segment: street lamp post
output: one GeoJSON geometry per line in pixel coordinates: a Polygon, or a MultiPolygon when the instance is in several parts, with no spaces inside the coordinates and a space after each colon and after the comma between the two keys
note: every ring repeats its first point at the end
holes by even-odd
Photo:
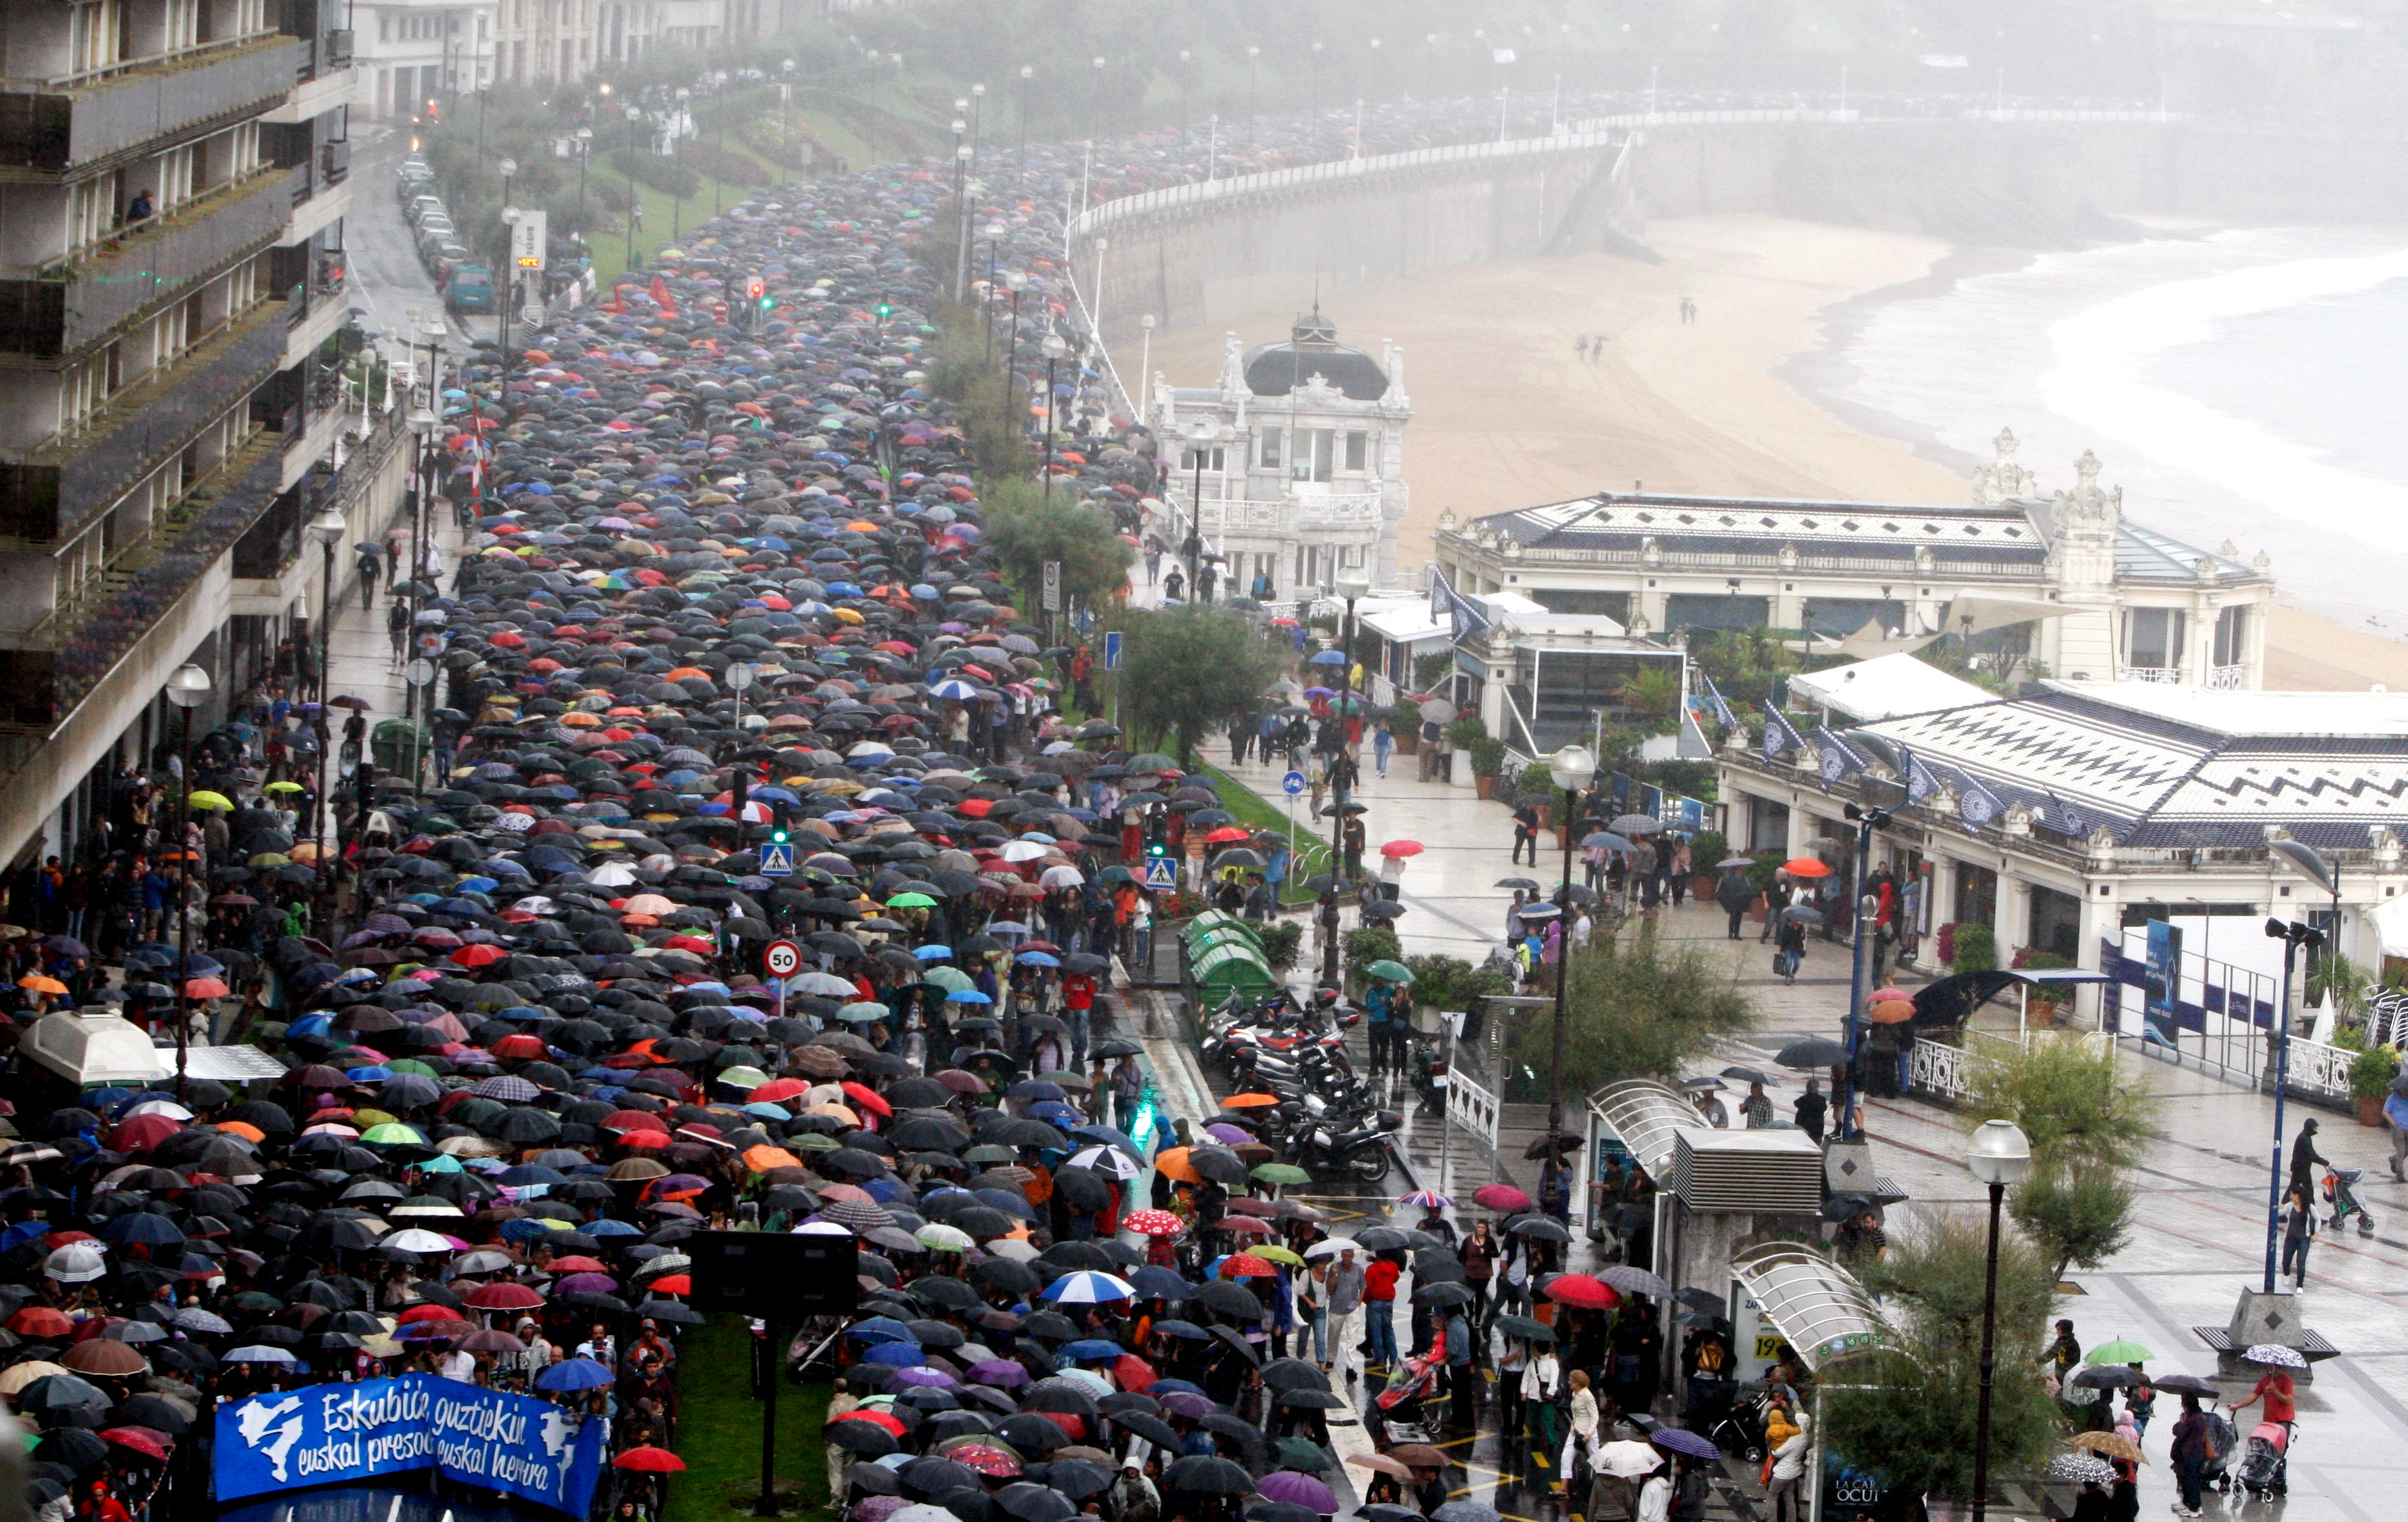
{"type": "Polygon", "coordinates": [[[517,167],[514,159],[504,157],[497,165],[502,181],[502,259],[497,266],[505,283],[498,283],[500,309],[497,318],[497,337],[500,358],[500,392],[506,405],[509,354],[509,333],[519,281],[515,268],[513,230],[520,215],[511,203],[512,184],[517,167]]]}
{"type": "Polygon", "coordinates": [[[318,877],[312,896],[314,929],[322,940],[330,927],[325,922],[324,897],[329,882],[324,847],[326,759],[328,748],[327,711],[331,691],[331,639],[336,544],[349,532],[346,516],[330,505],[310,521],[308,531],[322,545],[322,573],[318,703],[315,723],[317,747],[316,780],[311,811],[311,832],[316,850],[312,867],[318,877]]]}
{"type": "Polygon", "coordinates": [[[573,136],[576,141],[579,167],[579,218],[580,236],[582,237],[587,208],[586,195],[586,177],[594,134],[590,126],[580,125],[573,136]]]}
{"type": "MultiPolygon", "coordinates": [[[[416,442],[419,486],[414,525],[416,531],[410,577],[410,627],[413,637],[417,628],[417,616],[423,606],[423,592],[418,589],[419,579],[423,574],[426,537],[437,472],[434,452],[434,437],[440,427],[440,418],[431,405],[411,409],[406,423],[416,442]]],[[[414,724],[419,690],[405,680],[405,723],[414,724]]],[[[406,643],[400,653],[405,666],[412,655],[406,643]]]]}
{"type": "MultiPolygon", "coordinates": [[[[1548,1093],[1548,1135],[1551,1151],[1554,1138],[1561,1133],[1563,1122],[1563,1070],[1567,1040],[1568,978],[1570,952],[1573,831],[1571,822],[1579,790],[1591,784],[1597,771],[1595,754],[1576,742],[1566,745],[1547,759],[1550,779],[1564,796],[1565,826],[1561,880],[1557,896],[1558,945],[1548,1093]]],[[[1550,1157],[1553,1165],[1560,1168],[1560,1157],[1550,1157]]]]}
{"type": "Polygon", "coordinates": [[[957,224],[957,251],[953,298],[957,305],[966,300],[968,270],[972,211],[969,203],[976,194],[978,186],[969,177],[973,149],[966,142],[960,142],[955,148],[956,166],[955,206],[957,224]]]}
{"type": "Polygon", "coordinates": [[[2270,1170],[2270,1190],[2262,1291],[2273,1295],[2278,1275],[2278,1241],[2284,1185],[2285,1107],[2290,1041],[2292,984],[2296,955],[2300,948],[2324,945],[2325,935],[2314,926],[2270,917],[2263,926],[2266,936],[2284,941],[2281,1001],[2275,1018],[2275,1070],[2273,1077],[2274,1106],[2270,1170]]]}
{"type": "Polygon", "coordinates": [[[2030,1148],[2026,1135],[2011,1122],[1993,1118],[1977,1128],[1968,1142],[1968,1166],[1987,1189],[1988,1217],[1971,1506],[1971,1522],[1984,1522],[1985,1515],[1994,1382],[1997,1278],[2002,1200],[2007,1188],[2022,1181],[2030,1168],[2030,1148]]]}
{"type": "Polygon", "coordinates": [[[1137,420],[1141,424],[1145,424],[1150,397],[1150,352],[1152,333],[1155,325],[1155,317],[1148,312],[1140,317],[1142,335],[1139,395],[1130,399],[1137,411],[1137,420]]]}
{"type": "Polygon", "coordinates": [[[191,798],[195,785],[192,750],[193,709],[207,698],[213,683],[207,669],[189,662],[172,673],[166,684],[166,695],[180,712],[180,747],[182,795],[179,804],[176,840],[178,854],[178,955],[176,1051],[177,1095],[179,1101],[185,1097],[188,1049],[192,1012],[190,961],[190,897],[194,880],[189,842],[191,798]]]}
{"type": "Polygon", "coordinates": [[[1201,499],[1201,477],[1209,447],[1217,438],[1217,429],[1210,420],[1199,420],[1192,428],[1190,439],[1194,461],[1189,509],[1189,529],[1182,548],[1187,561],[1186,596],[1193,599],[1203,549],[1200,510],[1201,499]]]}
{"type": "MultiPolygon", "coordinates": [[[[631,177],[628,181],[627,252],[625,266],[631,272],[636,266],[636,236],[640,218],[640,200],[638,183],[631,177]]],[[[638,146],[638,126],[643,114],[641,108],[632,102],[624,108],[624,118],[628,124],[630,155],[632,160],[638,146]]]]}
{"type": "Polygon", "coordinates": [[[1056,368],[1059,360],[1068,353],[1068,343],[1057,334],[1049,332],[1042,340],[1040,347],[1046,358],[1047,369],[1046,405],[1043,415],[1045,434],[1042,484],[1046,499],[1050,503],[1052,457],[1054,440],[1056,368]]]}
{"type": "Polygon", "coordinates": [[[1857,834],[1852,895],[1853,915],[1851,991],[1844,1019],[1844,1043],[1850,1055],[1839,1101],[1841,1124],[1835,1130],[1835,1141],[1854,1134],[1855,1070],[1868,969],[1868,948],[1872,930],[1863,908],[1867,891],[1868,865],[1874,833],[1891,822],[1890,812],[1881,809],[1866,810],[1849,803],[1844,815],[1856,823],[1857,834]]]}
{"type": "MultiPolygon", "coordinates": [[[[1340,627],[1340,694],[1338,724],[1330,732],[1339,738],[1339,744],[1332,747],[1332,757],[1342,748],[1346,716],[1353,709],[1353,649],[1355,605],[1370,590],[1370,578],[1367,567],[1343,567],[1333,572],[1332,588],[1344,602],[1344,613],[1340,627]]],[[[1332,870],[1343,869],[1342,845],[1346,808],[1352,790],[1333,790],[1332,870]]]]}
{"type": "Polygon", "coordinates": [[[1004,412],[1008,420],[1011,414],[1016,378],[1017,340],[1022,295],[1026,284],[1026,276],[1022,270],[1006,270],[1003,280],[1011,302],[1010,329],[1005,343],[1004,367],[1005,375],[1004,412]]]}

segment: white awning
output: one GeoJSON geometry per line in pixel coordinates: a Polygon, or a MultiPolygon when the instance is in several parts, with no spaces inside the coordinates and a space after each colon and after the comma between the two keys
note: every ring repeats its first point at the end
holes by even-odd
{"type": "Polygon", "coordinates": [[[1741,1252],[1731,1260],[1731,1274],[1757,1303],[1759,1314],[1789,1343],[1809,1371],[1818,1372],[1828,1360],[1887,1343],[1887,1339],[1869,1295],[1851,1273],[1825,1256],[1792,1244],[1768,1243],[1741,1252]]]}
{"type": "Polygon", "coordinates": [[[79,1085],[104,1084],[146,1084],[171,1072],[172,1053],[161,1054],[147,1035],[110,1009],[91,1009],[50,1013],[36,1022],[23,1046],[31,1060],[79,1085]]]}
{"type": "Polygon", "coordinates": [[[1411,644],[1452,637],[1451,622],[1432,620],[1428,615],[1427,604],[1425,600],[1415,605],[1358,614],[1358,622],[1393,643],[1411,644]]]}
{"type": "Polygon", "coordinates": [[[1677,1151],[1676,1135],[1682,1128],[1710,1127],[1694,1104],[1681,1090],[1655,1079],[1630,1079],[1609,1084],[1591,1097],[1590,1107],[1627,1149],[1650,1180],[1665,1179],[1677,1151]]]}
{"type": "Polygon", "coordinates": [[[1908,653],[1896,653],[1837,668],[1794,676],[1788,680],[1793,699],[1815,703],[1858,722],[1876,722],[1911,714],[1926,713],[2000,700],[1997,694],[1940,670],[1908,653]]]}

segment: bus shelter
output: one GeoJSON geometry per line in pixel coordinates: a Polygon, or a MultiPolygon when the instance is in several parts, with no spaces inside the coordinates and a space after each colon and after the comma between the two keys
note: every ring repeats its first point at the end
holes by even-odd
{"type": "Polygon", "coordinates": [[[1868,1522],[1885,1514],[1886,1488],[1880,1480],[1832,1460],[1823,1444],[1825,1394],[1833,1384],[1834,1367],[1849,1357],[1888,1345],[1888,1339],[1869,1293],[1848,1271],[1820,1252],[1789,1243],[1770,1242],[1741,1251],[1730,1259],[1728,1305],[1742,1369],[1770,1367],[1784,1343],[1814,1379],[1811,1397],[1806,1474],[1820,1476],[1820,1483],[1807,1487],[1807,1522],[1868,1522]]]}

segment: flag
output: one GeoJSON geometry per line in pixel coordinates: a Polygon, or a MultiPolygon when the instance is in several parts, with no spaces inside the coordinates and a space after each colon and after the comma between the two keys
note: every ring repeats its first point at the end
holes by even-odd
{"type": "Polygon", "coordinates": [[[1901,760],[1908,804],[1918,804],[1939,789],[1941,783],[1936,774],[1906,747],[1897,747],[1901,760]]]}
{"type": "Polygon", "coordinates": [[[2086,837],[2092,826],[2083,814],[2053,793],[2046,794],[2047,804],[2042,811],[2042,824],[2076,839],[2086,837]]]}
{"type": "Polygon", "coordinates": [[[1738,722],[1735,713],[1716,687],[1710,677],[1701,672],[1699,676],[1705,684],[1706,701],[1718,722],[1727,726],[1733,725],[1738,722]]]}
{"type": "Polygon", "coordinates": [[[1770,761],[1799,748],[1803,742],[1794,726],[1780,711],[1768,705],[1763,708],[1766,722],[1762,745],[1763,755],[1770,761]]]}
{"type": "Polygon", "coordinates": [[[1472,635],[1486,633],[1491,622],[1468,599],[1454,591],[1441,573],[1433,573],[1431,616],[1435,620],[1443,618],[1451,623],[1451,641],[1457,644],[1472,635]]]}
{"type": "Polygon", "coordinates": [[[1867,762],[1838,735],[1826,725],[1818,726],[1813,738],[1820,754],[1819,774],[1826,787],[1852,773],[1866,769],[1867,762]]]}
{"type": "Polygon", "coordinates": [[[654,276],[648,292],[663,315],[673,317],[677,315],[674,303],[662,277],[654,276]]]}
{"type": "Polygon", "coordinates": [[[1971,833],[1976,834],[2004,811],[2005,804],[1974,777],[1959,772],[1960,784],[1957,800],[1960,819],[1971,833]]]}

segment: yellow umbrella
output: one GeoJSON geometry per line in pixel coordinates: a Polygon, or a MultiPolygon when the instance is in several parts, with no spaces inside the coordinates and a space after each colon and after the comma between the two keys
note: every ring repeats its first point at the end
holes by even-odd
{"type": "Polygon", "coordinates": [[[265,791],[272,793],[297,793],[303,791],[301,784],[289,781],[280,780],[265,784],[265,791]]]}
{"type": "Polygon", "coordinates": [[[231,811],[234,808],[233,802],[222,795],[214,791],[201,790],[190,794],[188,801],[193,808],[222,811],[231,811]]]}
{"type": "Polygon", "coordinates": [[[17,980],[17,985],[35,992],[55,995],[65,995],[68,991],[67,986],[60,981],[39,973],[29,973],[17,980]]]}

